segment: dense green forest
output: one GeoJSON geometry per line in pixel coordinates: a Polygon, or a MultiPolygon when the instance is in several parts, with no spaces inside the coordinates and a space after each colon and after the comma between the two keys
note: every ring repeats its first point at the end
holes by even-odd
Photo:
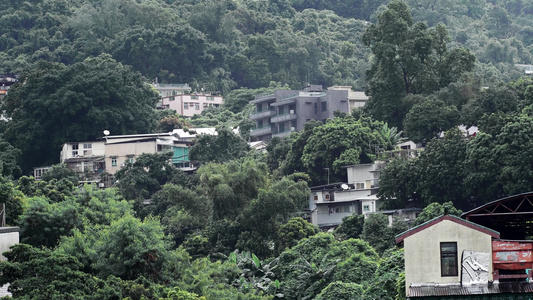
{"type": "Polygon", "coordinates": [[[403,252],[394,245],[394,236],[408,228],[400,221],[389,227],[386,215],[348,216],[334,232],[323,233],[305,220],[310,186],[346,180],[344,165],[390,160],[381,175],[379,197],[383,208],[400,208],[415,204],[424,210],[414,224],[420,224],[445,212],[453,214],[502,197],[533,190],[533,81],[514,65],[533,63],[533,0],[409,0],[403,1],[341,0],[68,0],[4,0],[0,17],[0,73],[19,73],[21,79],[0,102],[0,202],[6,203],[8,224],[20,227],[21,243],[5,254],[9,261],[0,263],[0,284],[8,283],[15,299],[404,299],[403,252]],[[62,143],[98,139],[105,128],[116,134],[167,132],[175,128],[217,126],[218,136],[201,136],[190,150],[190,157],[202,164],[194,174],[186,174],[168,164],[169,153],[145,154],[118,171],[116,187],[102,190],[90,185],[80,185],[74,172],[57,164],[38,181],[29,175],[33,167],[56,164],[62,143]],[[250,151],[247,144],[252,107],[247,103],[256,96],[281,88],[298,89],[308,84],[347,85],[366,92],[370,98],[364,109],[338,114],[328,122],[309,121],[303,131],[270,142],[265,153],[250,151]],[[156,81],[162,83],[187,83],[194,89],[221,93],[226,101],[223,107],[209,109],[189,120],[168,111],[155,111],[158,95],[147,83],[156,81]],[[386,154],[406,138],[426,145],[416,160],[392,159],[386,154]],[[458,125],[477,126],[480,132],[468,138],[457,129],[458,125]],[[239,127],[240,136],[230,130],[239,127]]]}

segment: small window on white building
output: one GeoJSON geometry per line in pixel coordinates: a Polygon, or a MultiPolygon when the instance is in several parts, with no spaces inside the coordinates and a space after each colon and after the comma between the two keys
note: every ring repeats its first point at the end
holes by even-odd
{"type": "Polygon", "coordinates": [[[314,197],[314,201],[318,201],[318,195],[315,194],[314,197]]]}
{"type": "Polygon", "coordinates": [[[330,194],[325,194],[325,200],[328,200],[329,202],[330,198],[330,194]]]}
{"type": "Polygon", "coordinates": [[[363,208],[363,212],[370,212],[370,205],[364,205],[363,208]]]}
{"type": "Polygon", "coordinates": [[[117,165],[117,159],[116,157],[112,157],[111,159],[111,163],[112,167],[116,167],[117,165]]]}
{"type": "Polygon", "coordinates": [[[364,189],[365,188],[365,184],[363,183],[355,183],[355,186],[356,190],[364,189]]]}
{"type": "Polygon", "coordinates": [[[79,144],[73,144],[72,147],[72,156],[78,156],[78,154],[79,144]]]}

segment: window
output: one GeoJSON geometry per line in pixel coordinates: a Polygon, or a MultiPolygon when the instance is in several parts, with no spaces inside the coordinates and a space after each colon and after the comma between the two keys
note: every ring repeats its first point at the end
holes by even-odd
{"type": "Polygon", "coordinates": [[[189,109],[189,107],[188,103],[184,103],[184,109],[187,110],[189,109]]]}
{"type": "Polygon", "coordinates": [[[203,103],[203,108],[207,108],[208,107],[208,103],[203,103]]]}
{"type": "Polygon", "coordinates": [[[72,147],[72,156],[78,156],[78,154],[79,144],[73,144],[72,147]]]}
{"type": "Polygon", "coordinates": [[[86,149],[92,149],[92,144],[88,143],[90,144],[83,144],[83,148],[86,149]]]}
{"type": "Polygon", "coordinates": [[[169,101],[174,101],[175,99],[175,97],[171,97],[170,96],[169,101]]]}
{"type": "Polygon", "coordinates": [[[370,212],[370,205],[364,205],[363,208],[363,212],[370,212]]]}
{"type": "Polygon", "coordinates": [[[117,165],[117,159],[116,157],[112,157],[111,159],[111,163],[112,167],[116,167],[117,165]]]}
{"type": "Polygon", "coordinates": [[[338,207],[330,207],[329,209],[329,213],[332,214],[343,213],[344,211],[344,207],[340,206],[338,207]]]}
{"type": "Polygon", "coordinates": [[[330,198],[330,194],[325,194],[325,200],[328,200],[329,202],[330,198]]]}
{"type": "Polygon", "coordinates": [[[318,108],[317,103],[314,103],[314,114],[317,114],[318,112],[318,108]]]}
{"type": "Polygon", "coordinates": [[[285,132],[285,128],[284,124],[279,124],[279,131],[277,132],[281,133],[285,132]]]}
{"type": "Polygon", "coordinates": [[[322,112],[327,111],[327,102],[321,102],[321,110],[322,112]]]}
{"type": "Polygon", "coordinates": [[[134,156],[130,155],[128,155],[127,158],[126,162],[130,163],[134,163],[134,156]]]}
{"type": "Polygon", "coordinates": [[[284,113],[284,108],[283,107],[279,107],[278,110],[278,114],[281,115],[284,113]]]}
{"type": "Polygon", "coordinates": [[[206,100],[213,101],[214,101],[214,97],[212,96],[208,96],[207,95],[206,100]]]}
{"type": "Polygon", "coordinates": [[[314,197],[314,201],[318,201],[318,195],[315,194],[314,197]]]}
{"type": "Polygon", "coordinates": [[[198,100],[198,96],[191,96],[191,99],[194,100],[198,100]]]}
{"type": "Polygon", "coordinates": [[[199,104],[200,103],[196,103],[195,105],[195,109],[198,110],[200,109],[199,104]]]}
{"type": "Polygon", "coordinates": [[[458,276],[457,249],[457,242],[440,242],[441,258],[441,277],[450,276],[458,276]]]}
{"type": "Polygon", "coordinates": [[[364,189],[365,188],[364,183],[355,183],[355,186],[356,190],[364,189]]]}

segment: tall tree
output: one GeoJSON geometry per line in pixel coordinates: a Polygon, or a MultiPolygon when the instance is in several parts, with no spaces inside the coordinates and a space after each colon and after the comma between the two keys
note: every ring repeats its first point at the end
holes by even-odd
{"type": "Polygon", "coordinates": [[[473,69],[475,57],[467,50],[458,48],[451,50],[447,50],[447,44],[450,40],[447,29],[444,25],[439,25],[434,28],[428,28],[423,22],[414,23],[409,8],[403,1],[393,1],[387,5],[387,9],[379,14],[377,24],[373,24],[368,28],[363,37],[363,42],[371,48],[374,58],[371,68],[367,73],[368,86],[366,91],[370,98],[367,104],[367,110],[376,118],[387,122],[392,126],[401,127],[403,117],[410,107],[401,100],[408,94],[429,94],[459,79],[462,74],[473,69]]]}
{"type": "Polygon", "coordinates": [[[19,162],[24,172],[28,172],[31,168],[56,162],[61,145],[66,142],[93,140],[100,137],[102,131],[107,129],[117,134],[128,134],[148,132],[154,127],[154,111],[158,96],[143,80],[141,76],[130,68],[114,61],[109,55],[101,55],[70,66],[42,61],[35,67],[22,74],[20,82],[12,87],[0,109],[9,118],[3,137],[22,152],[19,162]]]}

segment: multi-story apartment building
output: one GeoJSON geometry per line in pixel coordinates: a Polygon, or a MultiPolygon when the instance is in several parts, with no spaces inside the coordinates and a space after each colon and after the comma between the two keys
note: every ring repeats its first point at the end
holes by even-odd
{"type": "Polygon", "coordinates": [[[170,95],[161,97],[161,103],[160,107],[164,109],[173,109],[180,115],[188,117],[192,117],[196,114],[200,114],[204,109],[211,107],[218,107],[223,104],[223,100],[222,96],[205,93],[200,94],[196,93],[192,94],[170,95]]]}
{"type": "Polygon", "coordinates": [[[249,117],[256,121],[256,127],[251,131],[250,136],[255,140],[264,141],[269,142],[274,136],[282,137],[303,129],[305,123],[310,120],[317,120],[325,122],[329,118],[333,118],[334,111],[350,112],[349,99],[349,91],[344,89],[337,89],[323,90],[321,85],[313,85],[302,91],[290,90],[277,90],[272,94],[256,96],[256,99],[249,102],[255,105],[255,112],[249,117]]]}

